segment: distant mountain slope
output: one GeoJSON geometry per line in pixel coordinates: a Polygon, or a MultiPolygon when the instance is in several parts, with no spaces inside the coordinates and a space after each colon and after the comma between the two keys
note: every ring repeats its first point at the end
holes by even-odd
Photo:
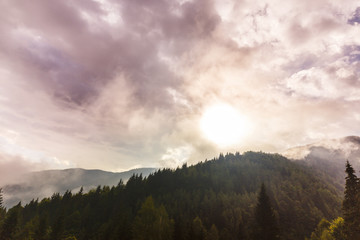
{"type": "Polygon", "coordinates": [[[155,171],[155,168],[141,168],[123,172],[110,172],[99,170],[87,170],[79,168],[72,168],[74,169],[56,170],[48,170],[30,173],[24,176],[22,180],[15,184],[7,185],[3,187],[5,206],[12,206],[16,204],[20,201],[26,203],[33,199],[48,197],[55,193],[59,193],[63,194],[67,189],[73,192],[78,192],[82,186],[85,192],[100,185],[113,186],[118,184],[121,178],[125,182],[134,174],[142,174],[143,176],[147,176],[155,171]]]}
{"type": "Polygon", "coordinates": [[[326,140],[304,146],[301,146],[289,149],[282,154],[290,159],[297,160],[303,160],[306,164],[324,172],[325,173],[339,184],[343,186],[345,182],[344,180],[345,176],[345,164],[347,160],[352,164],[357,173],[360,169],[360,137],[356,136],[349,136],[343,138],[326,140]]]}
{"type": "Polygon", "coordinates": [[[96,189],[85,194],[79,193],[74,194],[68,193],[62,196],[58,195],[39,201],[34,201],[24,207],[18,206],[13,208],[20,214],[22,220],[18,227],[19,235],[27,236],[30,227],[39,223],[39,219],[44,219],[43,223],[50,233],[58,229],[59,222],[64,226],[62,234],[66,236],[75,236],[78,240],[99,239],[136,239],[132,234],[136,231],[144,231],[143,227],[136,228],[135,222],[142,220],[146,222],[144,226],[153,226],[153,218],[156,214],[173,219],[174,225],[173,240],[201,239],[193,237],[197,228],[204,233],[215,227],[220,240],[239,239],[251,239],[254,223],[254,212],[261,183],[265,183],[270,198],[279,220],[282,239],[297,240],[302,240],[314,230],[321,218],[332,219],[339,216],[341,207],[341,191],[317,174],[313,169],[289,160],[279,154],[271,154],[248,152],[243,154],[232,154],[220,155],[219,158],[194,165],[175,169],[164,169],[151,174],[147,178],[137,177],[131,177],[126,184],[111,188],[105,187],[96,189]],[[149,206],[146,211],[140,208],[147,196],[153,196],[156,208],[149,206]],[[138,220],[142,214],[148,216],[138,220]]]}
{"type": "Polygon", "coordinates": [[[332,162],[337,162],[342,160],[347,159],[355,164],[360,164],[360,136],[349,136],[342,138],[325,140],[315,143],[303,146],[300,146],[289,149],[282,153],[285,156],[292,159],[304,159],[308,160],[317,159],[326,159],[332,162]]]}

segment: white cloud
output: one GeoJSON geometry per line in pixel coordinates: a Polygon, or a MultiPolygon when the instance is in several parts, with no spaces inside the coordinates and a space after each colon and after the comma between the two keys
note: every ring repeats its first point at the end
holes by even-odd
{"type": "Polygon", "coordinates": [[[168,148],[166,149],[166,153],[162,155],[160,163],[162,167],[169,167],[174,168],[180,166],[188,161],[193,149],[191,146],[183,146],[179,147],[173,148],[168,148]]]}

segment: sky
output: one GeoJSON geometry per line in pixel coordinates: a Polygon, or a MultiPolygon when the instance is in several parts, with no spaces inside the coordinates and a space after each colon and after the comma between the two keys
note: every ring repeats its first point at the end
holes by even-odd
{"type": "Polygon", "coordinates": [[[218,156],[220,152],[249,151],[281,152],[289,148],[326,139],[360,134],[360,3],[352,0],[291,0],[287,1],[273,0],[95,0],[59,1],[37,0],[0,0],[0,123],[0,174],[3,179],[13,176],[15,172],[70,168],[74,167],[120,171],[143,167],[176,167],[186,162],[191,164],[218,156]]]}

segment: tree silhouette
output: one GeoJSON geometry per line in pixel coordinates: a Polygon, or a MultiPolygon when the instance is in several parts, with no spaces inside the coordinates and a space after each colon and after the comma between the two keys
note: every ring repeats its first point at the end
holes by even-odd
{"type": "Polygon", "coordinates": [[[0,208],[3,208],[3,197],[2,188],[0,188],[0,208]]]}
{"type": "Polygon", "coordinates": [[[21,208],[21,204],[20,203],[13,208],[9,210],[2,226],[2,228],[0,234],[0,240],[4,240],[13,239],[13,236],[17,229],[18,221],[19,209],[21,208]]]}
{"type": "Polygon", "coordinates": [[[47,229],[47,223],[45,215],[43,215],[39,220],[38,224],[37,225],[35,228],[34,235],[35,239],[40,240],[44,240],[46,239],[47,229]]]}
{"type": "Polygon", "coordinates": [[[6,214],[6,210],[4,206],[3,205],[3,195],[2,188],[0,188],[0,224],[1,226],[5,218],[6,214]]]}
{"type": "Polygon", "coordinates": [[[168,240],[172,239],[173,227],[173,221],[169,219],[168,215],[163,205],[158,208],[156,208],[154,204],[153,197],[149,196],[142,205],[141,209],[139,210],[134,222],[133,227],[133,238],[136,240],[168,240]]]}
{"type": "Polygon", "coordinates": [[[264,183],[262,183],[260,192],[258,196],[258,202],[256,206],[255,213],[255,217],[256,225],[254,233],[255,239],[270,240],[274,240],[279,239],[279,230],[277,225],[277,221],[269,198],[266,192],[266,189],[264,183]]]}
{"type": "Polygon", "coordinates": [[[60,215],[56,220],[52,228],[51,237],[52,240],[59,240],[63,238],[64,230],[64,216],[60,215]]]}
{"type": "Polygon", "coordinates": [[[346,167],[346,171],[347,175],[345,179],[346,179],[346,183],[345,187],[343,205],[342,209],[344,218],[345,232],[349,240],[350,239],[360,239],[360,219],[359,196],[359,178],[355,174],[354,170],[350,163],[347,160],[346,167]]]}
{"type": "Polygon", "coordinates": [[[205,239],[210,240],[219,240],[219,234],[218,230],[214,224],[213,224],[207,234],[207,238],[205,239]]]}
{"type": "Polygon", "coordinates": [[[196,240],[204,240],[206,235],[206,230],[203,224],[201,219],[197,216],[192,222],[190,234],[190,238],[196,240]]]}

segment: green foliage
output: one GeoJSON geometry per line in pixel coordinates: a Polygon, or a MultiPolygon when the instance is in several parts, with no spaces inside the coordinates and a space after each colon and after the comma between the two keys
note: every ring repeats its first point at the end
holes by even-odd
{"type": "Polygon", "coordinates": [[[3,194],[2,190],[3,191],[1,187],[0,190],[0,226],[2,226],[5,219],[6,214],[6,210],[3,205],[3,194]]]}
{"type": "Polygon", "coordinates": [[[69,190],[63,195],[56,193],[51,197],[38,201],[33,201],[23,207],[19,206],[8,210],[2,229],[2,239],[58,239],[75,238],[79,240],[152,239],[172,239],[176,240],[207,239],[231,240],[239,239],[250,240],[256,220],[258,193],[263,182],[267,187],[267,202],[271,202],[272,216],[276,216],[282,239],[301,240],[310,235],[322,218],[332,219],[340,215],[341,201],[341,192],[318,176],[315,171],[276,154],[248,152],[243,154],[221,154],[219,158],[197,164],[193,166],[184,165],[180,168],[160,170],[146,178],[139,175],[132,176],[126,184],[120,181],[118,185],[112,187],[100,186],[87,193],[79,192],[73,195],[69,190]],[[13,216],[14,208],[18,212],[13,216]],[[3,231],[7,227],[10,231],[3,231]],[[11,238],[4,238],[5,234],[11,238]]]}
{"type": "Polygon", "coordinates": [[[14,239],[15,234],[16,235],[18,220],[19,222],[19,213],[21,209],[21,207],[20,202],[18,205],[9,210],[2,226],[0,234],[0,240],[5,240],[14,239]]]}
{"type": "Polygon", "coordinates": [[[202,220],[197,216],[193,221],[191,227],[190,235],[190,239],[199,240],[204,240],[207,234],[207,232],[204,226],[203,225],[202,220]]]}
{"type": "Polygon", "coordinates": [[[345,240],[347,239],[345,233],[345,228],[344,219],[341,217],[339,217],[332,221],[331,225],[329,227],[329,232],[334,239],[337,240],[345,240]]]}
{"type": "Polygon", "coordinates": [[[349,239],[360,239],[360,185],[358,177],[355,174],[354,170],[349,162],[347,162],[346,167],[346,171],[347,175],[346,178],[346,182],[344,194],[343,207],[342,207],[344,219],[345,231],[346,234],[349,239]]]}
{"type": "Polygon", "coordinates": [[[142,205],[134,221],[133,226],[133,240],[171,240],[173,232],[173,226],[174,224],[172,220],[170,220],[164,206],[160,206],[159,208],[156,208],[153,201],[153,197],[149,196],[142,205]]]}
{"type": "Polygon", "coordinates": [[[206,240],[219,240],[219,234],[218,230],[214,224],[213,224],[210,229],[207,233],[207,235],[206,240]]]}
{"type": "Polygon", "coordinates": [[[78,239],[74,236],[69,236],[63,239],[64,240],[76,240],[78,239]]]}
{"type": "Polygon", "coordinates": [[[49,232],[48,227],[47,220],[45,215],[43,215],[34,227],[34,239],[39,240],[46,240],[48,238],[48,234],[49,232]]]}
{"type": "Polygon", "coordinates": [[[356,239],[360,239],[360,179],[356,176],[355,171],[349,162],[347,160],[346,167],[346,171],[347,175],[345,179],[346,181],[344,193],[344,198],[342,206],[343,214],[344,218],[340,217],[337,218],[330,223],[326,219],[322,219],[315,230],[311,235],[311,240],[341,240],[356,239]]]}
{"type": "Polygon", "coordinates": [[[256,239],[271,240],[275,240],[280,238],[279,230],[277,224],[277,220],[269,198],[266,192],[265,184],[262,184],[260,192],[258,197],[258,201],[255,210],[255,215],[256,225],[254,233],[256,239]]]}
{"type": "Polygon", "coordinates": [[[64,218],[62,215],[57,218],[52,227],[51,236],[50,238],[53,240],[62,240],[64,237],[64,218]]]}
{"type": "Polygon", "coordinates": [[[3,192],[1,191],[3,191],[1,187],[0,190],[0,208],[3,208],[3,192]]]}
{"type": "Polygon", "coordinates": [[[346,240],[348,239],[345,234],[344,229],[344,219],[340,217],[339,217],[335,219],[331,222],[331,223],[325,219],[322,219],[319,223],[317,227],[311,235],[311,240],[346,240]]]}
{"type": "Polygon", "coordinates": [[[311,240],[321,240],[325,238],[329,233],[330,222],[325,219],[322,219],[319,223],[318,225],[314,231],[311,235],[311,240]]]}

